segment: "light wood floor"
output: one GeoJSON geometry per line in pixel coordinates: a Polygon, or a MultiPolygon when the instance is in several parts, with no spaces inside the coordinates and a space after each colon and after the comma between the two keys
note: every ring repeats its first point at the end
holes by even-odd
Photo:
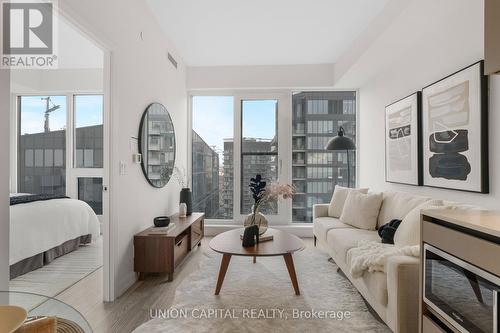
{"type": "MultiPolygon", "coordinates": [[[[100,269],[57,296],[56,298],[76,308],[89,322],[95,333],[104,333],[115,332],[126,333],[130,332],[143,323],[149,320],[149,308],[167,308],[171,306],[174,299],[175,289],[183,280],[187,276],[198,268],[199,262],[204,259],[199,247],[179,266],[172,282],[166,282],[166,275],[149,276],[143,281],[136,282],[127,292],[112,303],[102,303],[102,269],[100,269]]],[[[207,249],[210,238],[205,237],[202,242],[201,248],[207,249]]],[[[312,246],[312,238],[304,238],[306,247],[312,246]]]]}

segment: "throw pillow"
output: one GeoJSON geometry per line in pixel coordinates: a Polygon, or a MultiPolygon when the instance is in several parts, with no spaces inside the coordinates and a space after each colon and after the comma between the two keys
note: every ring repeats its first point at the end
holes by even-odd
{"type": "Polygon", "coordinates": [[[449,207],[443,205],[443,200],[431,200],[418,206],[409,212],[403,219],[395,234],[394,239],[394,244],[398,247],[420,245],[420,232],[421,214],[421,210],[426,209],[441,209],[449,207]]]}
{"type": "Polygon", "coordinates": [[[358,191],[350,191],[345,202],[343,211],[340,217],[340,221],[358,228],[368,230],[375,230],[379,213],[383,198],[382,194],[365,194],[358,191]]]}
{"type": "Polygon", "coordinates": [[[347,197],[350,191],[358,191],[365,194],[368,192],[368,188],[364,188],[356,189],[348,188],[336,185],[328,210],[328,216],[338,218],[341,216],[345,203],[347,197]]]}
{"type": "Polygon", "coordinates": [[[394,244],[394,237],[395,233],[401,222],[401,220],[397,219],[393,219],[388,223],[383,225],[378,229],[378,233],[381,238],[382,242],[382,243],[389,244],[394,244]]]}

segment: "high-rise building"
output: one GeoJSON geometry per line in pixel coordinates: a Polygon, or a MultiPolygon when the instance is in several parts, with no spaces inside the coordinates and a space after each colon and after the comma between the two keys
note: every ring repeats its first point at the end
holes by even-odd
{"type": "MultiPolygon", "coordinates": [[[[277,179],[277,153],[276,140],[253,138],[243,138],[242,143],[245,153],[242,160],[241,197],[240,214],[249,214],[254,201],[248,185],[250,184],[250,179],[259,174],[267,181],[270,182],[277,179]],[[262,154],[262,152],[271,152],[270,155],[262,154]]],[[[224,139],[224,178],[222,192],[223,199],[221,208],[224,213],[224,218],[233,218],[233,213],[234,192],[233,188],[234,184],[233,154],[234,148],[233,139],[224,139]]],[[[275,205],[267,205],[267,207],[263,207],[263,212],[268,213],[273,213],[276,209],[275,205]]]]}
{"type": "Polygon", "coordinates": [[[234,150],[233,139],[229,138],[224,140],[223,163],[223,186],[221,189],[222,203],[221,207],[222,213],[222,217],[225,219],[229,219],[233,218],[233,195],[234,191],[233,189],[234,173],[233,156],[234,150]]]}
{"type": "MultiPolygon", "coordinates": [[[[326,143],[336,135],[340,126],[344,127],[345,135],[356,141],[356,93],[352,91],[343,92],[304,92],[293,95],[292,170],[292,179],[297,191],[292,203],[292,217],[294,222],[312,222],[312,205],[330,202],[335,184],[347,186],[347,157],[346,152],[325,151],[326,143]]],[[[350,185],[355,187],[355,176],[356,154],[352,150],[349,156],[351,165],[350,174],[350,185]]]]}
{"type": "Polygon", "coordinates": [[[219,183],[219,154],[213,149],[194,131],[192,131],[192,175],[193,211],[198,211],[205,212],[207,218],[215,219],[222,218],[222,212],[220,209],[219,194],[220,196],[219,183]]]}
{"type": "MultiPolygon", "coordinates": [[[[19,135],[18,156],[18,192],[22,193],[66,195],[66,174],[67,170],[66,159],[66,130],[57,130],[53,131],[19,135]]],[[[74,164],[78,167],[102,167],[103,153],[103,125],[90,126],[75,128],[75,157],[74,164]]],[[[88,203],[98,215],[102,214],[102,177],[78,177],[78,198],[88,203]]]]}

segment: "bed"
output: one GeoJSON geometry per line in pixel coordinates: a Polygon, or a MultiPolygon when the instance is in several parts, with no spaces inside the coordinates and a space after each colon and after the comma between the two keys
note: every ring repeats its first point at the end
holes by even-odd
{"type": "Polygon", "coordinates": [[[37,196],[26,194],[11,194],[10,219],[10,275],[11,279],[46,265],[58,257],[78,249],[81,245],[90,243],[99,237],[100,229],[99,220],[90,206],[83,201],[62,197],[45,195],[37,196]]]}

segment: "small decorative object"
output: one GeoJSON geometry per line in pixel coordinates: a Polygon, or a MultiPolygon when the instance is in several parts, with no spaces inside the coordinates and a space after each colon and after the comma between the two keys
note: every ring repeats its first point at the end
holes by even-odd
{"type": "Polygon", "coordinates": [[[181,192],[180,193],[180,203],[184,203],[186,206],[186,215],[191,215],[192,213],[192,193],[190,188],[182,188],[181,192]]]}
{"type": "Polygon", "coordinates": [[[347,158],[347,187],[350,187],[350,151],[356,150],[356,146],[354,142],[351,138],[346,137],[344,127],[340,126],[338,131],[338,135],[332,138],[327,144],[325,150],[332,151],[345,151],[347,158]]]}
{"type": "Polygon", "coordinates": [[[259,227],[256,225],[252,225],[245,228],[243,236],[242,245],[244,247],[252,247],[259,243],[259,227]]]}
{"type": "MultiPolygon", "coordinates": [[[[271,234],[261,234],[263,235],[259,235],[259,243],[260,243],[273,240],[274,238],[275,237],[271,234]]],[[[243,234],[240,234],[240,239],[243,240],[243,234]]]]}
{"type": "Polygon", "coordinates": [[[244,226],[247,227],[253,225],[257,225],[259,229],[259,233],[262,234],[267,230],[268,222],[266,218],[260,211],[261,204],[265,203],[265,195],[266,181],[263,180],[260,174],[257,174],[255,178],[251,178],[249,186],[252,196],[254,200],[254,204],[252,207],[252,213],[248,215],[244,222],[244,226]]]}
{"type": "Polygon", "coordinates": [[[480,61],[462,70],[426,87],[422,91],[423,147],[424,185],[428,186],[484,193],[489,193],[488,154],[488,122],[487,77],[483,74],[484,62],[480,61]]]}
{"type": "Polygon", "coordinates": [[[389,182],[413,185],[422,185],[422,170],[421,165],[422,159],[421,152],[421,92],[417,92],[385,107],[385,169],[386,181],[389,182]]]}
{"type": "Polygon", "coordinates": [[[160,216],[154,218],[154,226],[157,227],[166,227],[168,226],[170,222],[170,218],[167,216],[160,216]]]}
{"type": "Polygon", "coordinates": [[[186,174],[184,168],[179,167],[175,165],[174,170],[172,176],[178,183],[182,188],[180,192],[180,198],[179,203],[185,203],[187,207],[186,208],[186,215],[191,215],[192,213],[192,194],[191,190],[188,186],[186,179],[186,174]]]}
{"type": "Polygon", "coordinates": [[[402,220],[398,219],[393,219],[388,223],[383,225],[378,229],[378,233],[381,238],[382,243],[389,244],[394,244],[394,236],[398,227],[401,224],[402,220]]]}
{"type": "Polygon", "coordinates": [[[186,217],[187,215],[187,205],[183,202],[179,204],[179,217],[186,217]]]}
{"type": "Polygon", "coordinates": [[[262,178],[260,174],[257,174],[255,178],[251,178],[251,181],[249,185],[254,200],[254,204],[252,207],[252,213],[247,216],[244,222],[245,227],[253,225],[258,225],[260,235],[264,234],[267,230],[268,224],[267,218],[260,211],[260,209],[265,202],[275,202],[281,199],[291,199],[296,192],[294,186],[287,184],[273,183],[266,189],[267,184],[262,178]]]}
{"type": "Polygon", "coordinates": [[[157,227],[149,229],[149,230],[148,234],[152,235],[167,234],[168,234],[169,231],[175,228],[176,224],[173,222],[171,223],[169,223],[169,225],[165,227],[157,227]]]}

